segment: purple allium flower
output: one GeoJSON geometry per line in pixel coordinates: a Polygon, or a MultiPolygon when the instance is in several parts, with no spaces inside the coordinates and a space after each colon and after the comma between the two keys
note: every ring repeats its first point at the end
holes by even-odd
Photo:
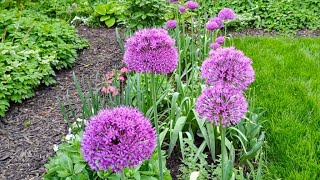
{"type": "Polygon", "coordinates": [[[224,20],[230,20],[235,19],[236,15],[232,9],[228,8],[226,8],[222,9],[218,14],[218,17],[224,20]]]}
{"type": "Polygon", "coordinates": [[[186,12],[186,7],[182,6],[180,6],[179,9],[180,13],[182,14],[186,12]]]}
{"type": "Polygon", "coordinates": [[[199,6],[197,2],[190,0],[185,3],[185,4],[187,8],[191,10],[196,10],[194,9],[198,8],[198,6],[199,6]]]}
{"type": "Polygon", "coordinates": [[[213,31],[214,30],[219,29],[219,27],[217,23],[212,21],[208,21],[210,22],[207,22],[206,27],[209,31],[213,31]]]}
{"type": "Polygon", "coordinates": [[[168,2],[173,3],[175,3],[179,1],[177,0],[168,0],[168,2]]]}
{"type": "Polygon", "coordinates": [[[210,46],[210,49],[215,50],[219,49],[220,48],[221,48],[220,44],[216,43],[212,43],[214,44],[210,44],[209,48],[210,46]]]}
{"type": "Polygon", "coordinates": [[[223,44],[225,42],[225,38],[222,36],[220,36],[216,38],[215,42],[219,44],[223,44]]]}
{"type": "Polygon", "coordinates": [[[177,21],[175,20],[170,20],[165,23],[165,24],[167,28],[172,29],[176,28],[177,24],[177,21]]]}
{"type": "Polygon", "coordinates": [[[205,83],[215,86],[220,85],[227,88],[231,88],[239,90],[243,90],[248,88],[248,85],[254,81],[254,71],[251,65],[252,61],[247,57],[239,50],[237,50],[233,47],[228,48],[219,48],[214,51],[210,50],[210,57],[204,61],[201,67],[201,78],[206,79],[205,83]]]}
{"type": "Polygon", "coordinates": [[[123,107],[118,107],[118,108],[102,110],[97,115],[92,117],[86,126],[81,143],[82,149],[82,153],[84,154],[84,158],[93,170],[106,170],[110,169],[114,172],[120,173],[125,167],[131,168],[142,163],[142,162],[150,157],[154,150],[156,145],[156,134],[148,119],[143,116],[144,115],[135,108],[123,107]]]}
{"type": "Polygon", "coordinates": [[[216,22],[219,27],[220,28],[222,28],[224,24],[221,18],[217,17],[213,18],[212,17],[211,21],[215,22],[215,24],[216,22]]]}
{"type": "Polygon", "coordinates": [[[247,111],[247,104],[246,99],[242,93],[242,91],[226,88],[220,85],[216,86],[210,87],[203,89],[202,93],[198,98],[196,102],[196,110],[200,118],[205,118],[217,126],[221,125],[220,124],[220,119],[224,127],[225,126],[230,126],[240,122],[242,118],[244,118],[247,111]]]}
{"type": "Polygon", "coordinates": [[[139,73],[155,73],[162,74],[169,73],[175,70],[178,62],[178,53],[177,48],[173,45],[175,44],[175,40],[169,36],[168,32],[164,29],[144,29],[135,33],[135,35],[127,40],[125,47],[126,49],[124,56],[124,61],[129,70],[138,72],[139,73]]]}
{"type": "Polygon", "coordinates": [[[211,19],[207,22],[206,27],[207,29],[211,31],[222,28],[223,27],[223,23],[222,19],[221,19],[217,17],[211,19]]]}

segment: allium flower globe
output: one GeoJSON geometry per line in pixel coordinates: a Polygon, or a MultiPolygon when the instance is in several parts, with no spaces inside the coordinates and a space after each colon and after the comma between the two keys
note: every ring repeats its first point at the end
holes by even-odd
{"type": "Polygon", "coordinates": [[[218,14],[218,17],[224,20],[230,20],[235,19],[236,15],[232,9],[228,8],[226,8],[222,9],[218,14]]]}
{"type": "Polygon", "coordinates": [[[182,14],[186,12],[186,7],[182,6],[179,7],[179,12],[182,14]]]}
{"type": "Polygon", "coordinates": [[[176,28],[177,24],[177,21],[175,20],[170,20],[165,23],[165,24],[167,28],[172,29],[176,28]]]}
{"type": "Polygon", "coordinates": [[[128,39],[125,45],[124,61],[129,70],[138,72],[139,73],[151,73],[164,74],[169,73],[174,71],[177,65],[178,61],[178,53],[177,48],[173,45],[175,44],[175,40],[169,36],[168,32],[164,29],[154,29],[144,29],[136,32],[134,36],[128,39]]]}
{"type": "Polygon", "coordinates": [[[220,48],[221,48],[220,44],[216,43],[211,44],[209,45],[210,49],[215,50],[219,49],[220,48]]]}
{"type": "Polygon", "coordinates": [[[206,26],[207,30],[212,31],[218,29],[219,29],[219,27],[217,23],[212,21],[208,21],[210,22],[207,22],[206,26]]]}
{"type": "Polygon", "coordinates": [[[224,24],[222,20],[223,19],[218,18],[220,17],[216,17],[211,19],[207,22],[206,27],[207,29],[211,31],[222,28],[224,24]]]}
{"type": "Polygon", "coordinates": [[[200,118],[204,118],[217,126],[221,125],[220,124],[220,120],[224,127],[228,127],[235,124],[239,122],[244,118],[247,111],[247,103],[246,99],[241,91],[234,89],[229,89],[219,85],[217,86],[210,87],[203,89],[202,94],[198,98],[196,102],[196,110],[200,118]]]}
{"type": "Polygon", "coordinates": [[[215,43],[222,44],[225,42],[225,38],[222,36],[220,36],[216,38],[215,43]]]}
{"type": "Polygon", "coordinates": [[[215,51],[210,51],[210,57],[204,61],[201,67],[201,77],[207,80],[204,82],[213,86],[221,85],[227,88],[232,88],[240,90],[248,89],[248,85],[254,81],[254,71],[251,65],[252,61],[247,57],[239,50],[237,50],[233,47],[228,48],[220,48],[215,51]]]}
{"type": "Polygon", "coordinates": [[[81,144],[81,149],[85,159],[93,170],[106,170],[110,169],[114,172],[120,173],[126,167],[131,168],[142,163],[143,160],[149,159],[155,148],[156,144],[156,134],[149,121],[143,115],[143,114],[136,109],[127,107],[118,107],[118,108],[102,110],[99,114],[91,118],[86,127],[83,136],[81,144]]]}
{"type": "Polygon", "coordinates": [[[191,1],[187,1],[185,4],[188,9],[193,10],[197,9],[199,6],[197,2],[190,0],[191,1]]]}

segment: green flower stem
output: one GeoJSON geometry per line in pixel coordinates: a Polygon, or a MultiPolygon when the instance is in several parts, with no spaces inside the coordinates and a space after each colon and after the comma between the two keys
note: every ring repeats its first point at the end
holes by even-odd
{"type": "MultiPolygon", "coordinates": [[[[180,32],[180,23],[179,10],[179,6],[177,5],[175,9],[175,18],[177,22],[177,27],[175,29],[176,36],[178,48],[179,51],[181,48],[180,32]]],[[[181,71],[183,69],[181,68],[181,64],[180,55],[179,58],[179,65],[178,70],[180,77],[182,73],[181,71]]]]}
{"type": "Polygon", "coordinates": [[[153,72],[151,75],[151,80],[152,96],[153,102],[154,118],[154,122],[156,130],[157,138],[157,148],[158,152],[159,168],[159,179],[162,180],[163,180],[163,172],[162,163],[162,159],[160,143],[159,135],[158,118],[157,112],[156,95],[156,90],[155,79],[155,75],[153,72]]]}
{"type": "Polygon", "coordinates": [[[125,173],[123,169],[120,175],[121,176],[120,179],[122,180],[126,180],[125,173]]]}
{"type": "Polygon", "coordinates": [[[221,179],[224,180],[225,180],[224,173],[224,168],[226,161],[226,157],[227,159],[226,155],[227,155],[225,143],[226,129],[223,127],[222,120],[220,120],[220,125],[221,141],[221,153],[222,157],[221,164],[221,179]]]}

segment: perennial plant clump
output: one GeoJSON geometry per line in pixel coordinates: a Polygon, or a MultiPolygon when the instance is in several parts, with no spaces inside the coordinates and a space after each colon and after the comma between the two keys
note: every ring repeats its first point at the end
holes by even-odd
{"type": "Polygon", "coordinates": [[[223,126],[230,126],[235,124],[241,121],[241,120],[245,115],[247,111],[247,103],[246,99],[241,91],[234,89],[227,88],[221,85],[216,85],[218,86],[208,87],[203,90],[202,93],[198,98],[196,102],[196,110],[199,114],[199,118],[204,118],[218,126],[222,123],[223,126]]]}
{"type": "Polygon", "coordinates": [[[248,85],[254,81],[254,71],[252,65],[251,67],[252,62],[249,58],[244,55],[240,50],[236,50],[233,46],[228,48],[219,48],[215,50],[210,50],[210,57],[204,61],[201,67],[201,78],[206,79],[206,83],[213,86],[221,85],[228,88],[232,88],[240,90],[248,89],[248,85]]]}
{"type": "Polygon", "coordinates": [[[121,172],[126,167],[131,168],[142,163],[142,161],[148,159],[155,149],[156,143],[156,136],[155,131],[152,127],[148,119],[144,117],[144,115],[135,108],[123,107],[113,108],[100,111],[98,115],[92,117],[86,126],[81,145],[84,158],[93,170],[106,170],[110,169],[114,172],[121,172]]]}
{"type": "Polygon", "coordinates": [[[164,29],[159,28],[159,29],[154,28],[152,29],[144,29],[136,32],[135,35],[127,40],[125,47],[124,61],[130,71],[135,71],[139,73],[150,73],[165,74],[174,71],[177,65],[178,61],[178,53],[177,48],[173,45],[175,44],[175,40],[169,36],[168,32],[164,29]]]}

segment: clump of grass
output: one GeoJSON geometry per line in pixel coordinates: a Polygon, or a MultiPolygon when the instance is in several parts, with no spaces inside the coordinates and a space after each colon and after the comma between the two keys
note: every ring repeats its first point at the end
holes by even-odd
{"type": "Polygon", "coordinates": [[[256,79],[252,86],[256,91],[258,106],[265,108],[267,111],[264,118],[268,120],[266,126],[268,137],[269,148],[267,149],[268,161],[268,177],[272,179],[278,178],[289,179],[317,179],[320,175],[320,80],[320,38],[297,38],[293,39],[281,37],[243,37],[235,40],[236,47],[241,50],[254,61],[253,65],[256,73],[256,79]]]}

